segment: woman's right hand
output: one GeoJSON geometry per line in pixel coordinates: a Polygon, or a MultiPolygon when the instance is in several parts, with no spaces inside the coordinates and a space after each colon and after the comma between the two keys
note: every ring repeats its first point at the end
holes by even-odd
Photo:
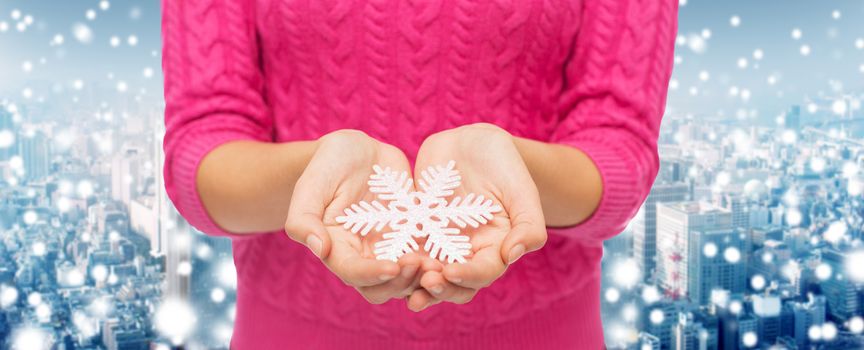
{"type": "Polygon", "coordinates": [[[336,275],[346,284],[355,288],[371,303],[383,303],[392,298],[408,296],[419,284],[418,272],[422,264],[429,264],[428,259],[415,254],[406,254],[396,263],[386,260],[376,260],[374,253],[374,243],[381,238],[381,233],[371,232],[365,236],[354,234],[335,221],[335,217],[343,215],[343,209],[362,200],[370,202],[376,198],[369,190],[368,180],[374,165],[410,173],[410,165],[405,155],[396,147],[380,142],[362,132],[353,130],[339,130],[321,137],[317,142],[316,150],[309,163],[295,185],[284,229],[290,238],[306,246],[336,275]]]}

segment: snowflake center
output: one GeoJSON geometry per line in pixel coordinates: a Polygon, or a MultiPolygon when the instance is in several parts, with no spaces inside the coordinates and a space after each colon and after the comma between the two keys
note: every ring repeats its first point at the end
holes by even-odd
{"type": "MultiPolygon", "coordinates": [[[[404,219],[391,221],[390,228],[397,231],[410,231],[412,236],[417,237],[424,237],[429,235],[427,229],[442,226],[442,221],[435,209],[446,203],[445,200],[431,196],[423,192],[411,192],[402,200],[395,200],[390,203],[393,209],[397,210],[404,215],[404,219]]],[[[443,223],[445,227],[448,223],[443,223]]]]}

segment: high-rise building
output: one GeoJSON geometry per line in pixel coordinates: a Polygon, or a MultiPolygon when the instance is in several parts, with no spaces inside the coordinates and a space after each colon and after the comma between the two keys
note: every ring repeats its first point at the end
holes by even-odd
{"type": "Polygon", "coordinates": [[[790,311],[793,316],[792,330],[793,336],[798,347],[804,349],[810,344],[809,330],[811,326],[817,326],[821,325],[825,322],[826,310],[826,299],[823,295],[815,296],[810,294],[807,302],[788,302],[785,307],[790,308],[790,311]]]}
{"type": "Polygon", "coordinates": [[[672,349],[679,350],[702,350],[716,347],[716,332],[712,334],[703,324],[696,319],[692,313],[680,313],[678,322],[674,327],[673,331],[674,335],[675,343],[672,349]]]}
{"type": "Polygon", "coordinates": [[[111,176],[111,193],[112,199],[122,202],[128,207],[131,201],[136,195],[137,189],[141,182],[141,177],[144,176],[141,166],[140,152],[137,148],[131,147],[126,147],[123,151],[117,154],[112,157],[111,176]]]}
{"type": "Polygon", "coordinates": [[[751,205],[744,210],[748,213],[748,218],[749,228],[764,227],[770,225],[770,216],[771,214],[770,209],[764,206],[755,205],[751,205]]]}
{"type": "Polygon", "coordinates": [[[24,177],[30,181],[42,179],[49,174],[51,157],[50,146],[50,142],[43,132],[34,130],[18,137],[19,154],[22,158],[25,172],[24,177]]]}
{"type": "Polygon", "coordinates": [[[643,276],[647,279],[652,277],[656,268],[657,250],[657,203],[672,202],[677,202],[685,200],[689,191],[689,186],[684,183],[676,183],[672,184],[655,184],[634,220],[632,224],[633,252],[633,256],[640,268],[643,272],[643,276]]]}
{"type": "Polygon", "coordinates": [[[823,292],[827,301],[828,309],[828,313],[834,318],[845,321],[858,313],[861,308],[860,301],[858,294],[859,290],[855,283],[846,278],[841,278],[842,274],[837,274],[845,269],[846,254],[833,249],[825,249],[822,253],[822,261],[829,265],[835,273],[829,278],[820,283],[823,292]]]}
{"type": "Polygon", "coordinates": [[[718,206],[728,209],[732,215],[732,228],[750,228],[749,218],[750,220],[748,204],[745,198],[737,195],[729,194],[724,194],[718,206]]]}
{"type": "MultiPolygon", "coordinates": [[[[688,296],[688,273],[689,259],[688,250],[691,233],[695,231],[706,231],[731,228],[732,222],[732,215],[728,209],[718,208],[708,203],[696,201],[657,204],[657,278],[667,295],[674,298],[688,296]]],[[[722,250],[715,253],[723,255],[722,250]]]]}
{"type": "Polygon", "coordinates": [[[799,105],[792,105],[789,109],[785,115],[785,125],[787,129],[796,130],[800,129],[800,123],[801,109],[799,105]]]}
{"type": "Polygon", "coordinates": [[[186,221],[181,220],[179,214],[174,214],[175,224],[164,228],[166,235],[171,239],[166,243],[167,249],[165,253],[166,266],[165,285],[165,295],[172,298],[187,299],[190,294],[190,275],[192,271],[191,252],[193,229],[186,221]]]}
{"type": "Polygon", "coordinates": [[[791,339],[791,343],[795,343],[794,339],[795,329],[795,312],[791,306],[788,302],[782,304],[780,315],[780,335],[777,339],[777,342],[780,343],[785,339],[787,340],[791,339]]]}
{"type": "Polygon", "coordinates": [[[745,343],[746,338],[750,338],[750,342],[755,337],[758,344],[758,325],[756,317],[752,314],[747,313],[742,310],[737,310],[730,308],[717,308],[719,321],[718,349],[725,350],[735,350],[740,349],[753,348],[753,346],[747,346],[745,343]]]}
{"type": "Polygon", "coordinates": [[[638,350],[661,350],[661,343],[659,338],[649,333],[641,332],[639,335],[639,340],[638,342],[639,346],[638,350]]]}
{"type": "MultiPolygon", "coordinates": [[[[149,185],[142,188],[142,193],[129,201],[128,206],[132,227],[137,233],[149,238],[151,254],[155,256],[165,255],[168,251],[168,245],[170,241],[171,233],[177,222],[183,221],[174,208],[165,190],[163,173],[164,165],[164,154],[162,148],[162,136],[164,129],[159,122],[156,122],[149,140],[150,144],[150,167],[144,166],[140,167],[142,180],[138,181],[149,185]]],[[[127,189],[131,191],[131,186],[124,186],[117,191],[113,187],[116,181],[112,181],[112,194],[117,193],[124,193],[127,189]]],[[[148,152],[142,150],[139,159],[146,164],[143,154],[148,152]]],[[[116,177],[112,172],[112,180],[116,177]]]]}
{"type": "Polygon", "coordinates": [[[751,314],[746,314],[738,319],[738,340],[737,338],[738,349],[745,349],[749,347],[747,338],[750,337],[752,340],[752,336],[756,335],[756,342],[759,343],[758,332],[758,324],[757,317],[751,314]]]}
{"type": "Polygon", "coordinates": [[[659,339],[663,349],[670,349],[670,344],[673,344],[674,340],[673,330],[674,326],[678,321],[678,313],[683,309],[684,305],[679,302],[662,301],[653,304],[646,308],[646,312],[643,313],[643,317],[642,324],[644,324],[644,330],[659,339]]]}
{"type": "Polygon", "coordinates": [[[0,162],[6,161],[14,155],[17,154],[17,141],[15,135],[13,117],[12,115],[4,106],[0,105],[0,138],[5,138],[9,139],[0,146],[0,162]]]}
{"type": "Polygon", "coordinates": [[[174,212],[174,209],[167,194],[164,183],[164,152],[162,147],[164,135],[164,126],[161,120],[156,120],[151,137],[152,166],[153,172],[154,184],[153,188],[154,204],[154,210],[157,214],[159,219],[156,222],[156,230],[157,234],[151,239],[151,248],[158,253],[164,254],[167,250],[166,221],[170,214],[174,212]]]}
{"type": "Polygon", "coordinates": [[[781,315],[782,303],[779,297],[767,295],[754,295],[752,299],[753,309],[754,315],[757,316],[758,338],[762,344],[773,344],[781,334],[781,315]]]}
{"type": "Polygon", "coordinates": [[[154,208],[156,220],[155,226],[156,234],[151,237],[151,248],[156,255],[164,254],[165,258],[166,272],[165,294],[169,297],[173,297],[186,300],[190,297],[191,282],[190,271],[194,270],[191,262],[194,237],[194,228],[184,220],[171,203],[164,188],[163,160],[164,156],[161,148],[164,126],[158,120],[155,124],[151,147],[153,152],[154,170],[153,175],[155,179],[154,208]]]}
{"type": "Polygon", "coordinates": [[[750,248],[748,240],[740,229],[724,229],[708,231],[696,230],[691,232],[687,248],[687,272],[685,276],[688,296],[691,301],[700,305],[707,305],[710,300],[712,290],[717,289],[727,290],[732,294],[743,294],[746,288],[747,270],[746,265],[750,248]]]}

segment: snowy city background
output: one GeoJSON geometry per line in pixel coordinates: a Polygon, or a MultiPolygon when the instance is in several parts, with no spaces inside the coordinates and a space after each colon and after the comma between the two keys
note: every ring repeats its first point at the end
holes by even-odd
{"type": "MultiPolygon", "coordinates": [[[[607,343],[610,349],[864,349],[864,109],[864,1],[769,0],[681,0],[674,72],[660,138],[661,170],[651,194],[626,231],[606,243],[602,298],[607,343]]],[[[155,0],[0,0],[0,349],[167,349],[181,344],[190,349],[227,348],[233,325],[236,278],[228,239],[210,238],[188,226],[172,207],[162,185],[162,97],[159,2],[155,0]]]]}

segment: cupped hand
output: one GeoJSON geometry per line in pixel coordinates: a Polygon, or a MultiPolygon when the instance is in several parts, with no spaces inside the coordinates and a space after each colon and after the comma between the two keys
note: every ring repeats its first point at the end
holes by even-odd
{"type": "Polygon", "coordinates": [[[374,242],[380,240],[380,233],[372,232],[365,236],[354,234],[335,221],[335,217],[343,215],[343,209],[361,200],[372,201],[376,196],[369,191],[368,180],[374,164],[400,171],[408,171],[410,167],[408,160],[398,148],[380,142],[360,131],[340,130],[321,137],[317,142],[316,150],[309,163],[295,185],[284,229],[289,237],[306,246],[337,276],[346,284],[355,288],[371,303],[382,303],[392,298],[407,296],[419,286],[419,270],[424,262],[430,260],[417,254],[406,254],[397,261],[377,260],[373,253],[374,242]]]}
{"type": "Polygon", "coordinates": [[[503,274],[508,267],[526,253],[539,249],[545,244],[547,236],[544,218],[538,191],[524,162],[508,132],[492,124],[472,124],[431,135],[424,141],[418,153],[415,169],[425,169],[429,166],[444,164],[454,159],[462,179],[462,186],[455,190],[454,196],[464,196],[469,193],[479,194],[500,204],[504,210],[496,213],[490,222],[477,228],[466,227],[463,232],[471,237],[472,253],[467,262],[443,265],[439,263],[424,265],[419,288],[410,295],[408,303],[409,310],[419,311],[442,301],[464,304],[470,301],[479,290],[490,285],[503,274]]]}

